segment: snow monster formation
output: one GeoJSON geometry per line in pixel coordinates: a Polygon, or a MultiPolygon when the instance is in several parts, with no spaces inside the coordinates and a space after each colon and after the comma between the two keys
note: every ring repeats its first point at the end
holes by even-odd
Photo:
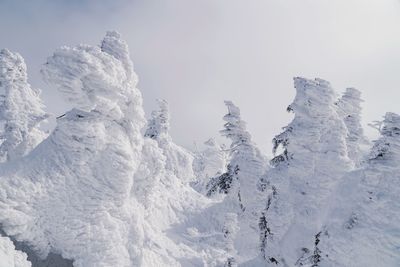
{"type": "Polygon", "coordinates": [[[5,233],[19,241],[29,244],[40,255],[44,257],[51,251],[60,254],[65,258],[74,260],[74,266],[131,266],[141,254],[140,248],[143,241],[143,232],[140,214],[135,200],[130,194],[133,182],[133,176],[140,162],[143,140],[140,131],[144,123],[141,94],[136,88],[137,78],[133,71],[126,43],[122,41],[116,32],[109,32],[100,47],[84,45],[71,48],[66,46],[58,50],[49,58],[42,71],[45,80],[58,88],[76,107],[57,120],[57,126],[50,136],[40,144],[26,157],[0,168],[0,222],[5,233]]]}
{"type": "Polygon", "coordinates": [[[295,114],[293,121],[285,127],[283,132],[273,139],[273,153],[281,146],[282,153],[274,157],[271,162],[274,167],[263,178],[262,186],[268,195],[260,222],[260,234],[262,256],[267,263],[283,266],[310,266],[319,262],[318,239],[324,228],[324,219],[331,203],[329,197],[345,172],[352,168],[352,163],[348,157],[346,144],[347,128],[337,113],[335,106],[336,95],[328,82],[320,79],[310,80],[302,78],[295,78],[294,83],[296,94],[294,101],[287,109],[295,114]]]}
{"type": "Polygon", "coordinates": [[[400,116],[389,112],[378,126],[381,137],[374,142],[369,155],[365,154],[367,144],[361,125],[361,94],[355,89],[348,89],[339,100],[329,83],[321,79],[310,80],[298,77],[294,79],[295,99],[287,109],[294,114],[293,120],[273,140],[273,157],[269,162],[253,142],[238,107],[230,101],[225,101],[228,111],[224,118],[225,124],[221,133],[230,143],[228,147],[221,147],[212,139],[207,142],[205,150],[193,153],[176,144],[170,136],[169,108],[166,100],[158,100],[159,107],[146,122],[141,96],[127,45],[115,31],[107,33],[99,46],[81,45],[57,49],[43,66],[41,73],[50,86],[60,91],[74,108],[57,117],[55,129],[49,134],[43,132],[39,126],[48,116],[39,97],[39,92],[28,84],[25,64],[21,56],[6,50],[0,51],[0,267],[136,267],[171,266],[244,267],[307,266],[311,267],[397,266],[400,261],[400,207],[399,202],[400,116]]]}
{"type": "MultiPolygon", "coordinates": [[[[74,47],[63,47],[50,56],[42,70],[44,80],[59,90],[75,107],[57,118],[57,124],[51,135],[27,155],[0,166],[0,225],[5,234],[43,259],[50,255],[60,255],[64,258],[72,260],[75,267],[124,266],[167,266],[198,265],[204,258],[202,254],[169,238],[165,233],[174,225],[182,223],[191,212],[202,210],[210,201],[188,185],[194,179],[191,154],[173,143],[167,132],[162,136],[150,138],[144,137],[141,132],[145,124],[141,93],[136,87],[137,77],[133,70],[133,65],[129,57],[128,47],[117,32],[108,32],[100,46],[81,45],[74,47]]],[[[45,263],[38,261],[37,266],[45,263]]]]}

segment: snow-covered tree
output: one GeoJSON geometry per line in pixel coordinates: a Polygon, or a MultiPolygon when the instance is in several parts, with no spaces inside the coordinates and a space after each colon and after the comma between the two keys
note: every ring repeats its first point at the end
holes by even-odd
{"type": "Polygon", "coordinates": [[[212,138],[204,142],[205,147],[203,150],[195,152],[195,157],[193,163],[193,168],[195,172],[196,177],[196,181],[193,186],[200,192],[204,192],[206,190],[206,186],[211,178],[218,176],[225,172],[226,162],[226,153],[222,147],[212,138]]]}
{"type": "Polygon", "coordinates": [[[395,163],[399,158],[400,154],[399,144],[400,142],[400,116],[394,113],[388,112],[385,117],[381,125],[379,130],[381,135],[381,138],[374,142],[369,158],[371,164],[377,162],[382,163],[378,160],[383,160],[383,164],[395,163]]]}
{"type": "Polygon", "coordinates": [[[246,131],[245,123],[241,118],[239,108],[230,101],[224,101],[228,109],[228,113],[223,118],[226,122],[222,131],[221,129],[221,134],[232,141],[229,150],[228,162],[227,167],[227,171],[219,176],[215,177],[209,182],[207,195],[211,196],[216,193],[220,193],[236,195],[237,200],[237,204],[243,211],[246,207],[246,202],[253,198],[254,191],[257,187],[257,184],[262,173],[265,172],[265,165],[264,158],[251,140],[251,135],[246,131]]]}
{"type": "MultiPolygon", "coordinates": [[[[221,134],[231,140],[229,151],[228,163],[226,168],[226,172],[211,179],[207,186],[207,195],[212,196],[219,193],[225,195],[223,201],[217,206],[221,217],[227,213],[236,213],[238,216],[238,223],[240,226],[235,237],[235,243],[237,246],[237,239],[241,242],[239,251],[236,246],[237,254],[236,262],[244,262],[249,260],[257,255],[256,251],[258,244],[258,233],[257,231],[259,206],[262,202],[263,194],[258,187],[259,182],[267,167],[265,159],[252,141],[250,135],[246,129],[245,123],[241,118],[239,108],[230,101],[224,101],[229,111],[224,117],[225,123],[221,134]]],[[[229,259],[228,262],[233,261],[233,259],[229,259]]],[[[226,218],[221,218],[222,221],[226,218]]]]}
{"type": "Polygon", "coordinates": [[[390,112],[386,114],[380,129],[381,137],[375,141],[368,160],[361,169],[351,172],[344,177],[343,181],[336,191],[336,204],[329,215],[327,230],[328,234],[326,238],[322,239],[321,250],[323,250],[322,266],[397,266],[400,261],[399,247],[400,241],[400,227],[398,223],[400,219],[400,205],[398,198],[400,191],[400,115],[390,112]]]}
{"type": "Polygon", "coordinates": [[[6,49],[0,50],[0,162],[10,161],[26,155],[40,142],[44,139],[46,135],[39,127],[40,123],[44,121],[48,116],[43,109],[43,105],[40,99],[40,90],[31,88],[27,80],[27,72],[26,65],[22,57],[17,53],[13,53],[6,49]]]}
{"type": "Polygon", "coordinates": [[[169,131],[170,127],[169,122],[169,109],[168,102],[165,100],[157,100],[159,108],[158,110],[153,111],[151,115],[151,119],[148,122],[147,128],[145,133],[145,137],[148,137],[154,139],[165,138],[169,138],[169,131]]]}
{"type": "Polygon", "coordinates": [[[311,264],[319,259],[315,254],[317,250],[315,246],[317,236],[323,227],[321,219],[329,205],[328,199],[333,189],[345,171],[352,167],[347,155],[346,139],[347,131],[344,123],[337,113],[334,104],[336,95],[328,82],[320,79],[310,80],[302,78],[295,78],[294,83],[296,90],[296,95],[292,104],[288,106],[288,111],[292,111],[295,115],[293,121],[278,135],[273,140],[273,152],[277,153],[279,146],[283,152],[275,156],[270,162],[276,167],[271,169],[263,179],[261,186],[270,195],[266,199],[265,207],[260,220],[260,233],[262,255],[267,262],[289,266],[311,264]]]}
{"type": "Polygon", "coordinates": [[[203,258],[212,259],[212,255],[202,253],[170,237],[187,229],[182,225],[191,215],[200,211],[210,204],[208,199],[191,188],[189,183],[194,177],[192,167],[192,155],[172,142],[168,133],[160,135],[156,138],[144,138],[142,131],[145,121],[140,91],[136,88],[137,78],[133,71],[127,45],[116,32],[108,32],[100,46],[81,45],[74,47],[63,47],[50,56],[42,70],[45,80],[62,92],[75,108],[57,119],[57,125],[52,134],[27,156],[4,168],[0,168],[0,222],[6,234],[26,243],[43,258],[50,252],[55,252],[72,261],[75,267],[110,266],[196,266],[203,258]]]}
{"type": "Polygon", "coordinates": [[[170,118],[168,104],[167,100],[158,100],[159,109],[152,112],[151,117],[148,122],[146,131],[144,136],[156,140],[163,153],[166,158],[166,168],[170,171],[172,171],[175,176],[185,182],[190,182],[195,180],[192,164],[193,164],[193,155],[182,147],[177,145],[173,142],[169,132],[169,120],[170,118]]]}
{"type": "Polygon", "coordinates": [[[348,135],[346,139],[348,154],[349,158],[354,162],[356,166],[360,166],[363,159],[363,154],[361,146],[368,143],[367,139],[364,135],[364,132],[361,123],[361,113],[362,111],[361,104],[363,100],[361,98],[361,92],[354,88],[347,88],[343,95],[336,104],[338,108],[337,110],[339,115],[343,119],[348,130],[348,135]]]}

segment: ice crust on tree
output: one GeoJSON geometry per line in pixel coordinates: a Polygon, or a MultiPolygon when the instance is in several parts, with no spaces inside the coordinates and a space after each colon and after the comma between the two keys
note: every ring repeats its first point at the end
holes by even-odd
{"type": "Polygon", "coordinates": [[[18,53],[14,53],[6,49],[0,50],[0,162],[4,162],[16,159],[26,155],[39,143],[47,136],[39,127],[40,123],[44,121],[48,116],[43,109],[44,107],[39,97],[40,90],[31,88],[27,80],[27,69],[24,60],[18,53]]]}

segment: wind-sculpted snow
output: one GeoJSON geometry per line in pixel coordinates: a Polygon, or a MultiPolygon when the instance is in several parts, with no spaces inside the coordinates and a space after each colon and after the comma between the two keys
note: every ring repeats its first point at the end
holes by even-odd
{"type": "Polygon", "coordinates": [[[40,90],[31,88],[27,81],[27,69],[23,58],[17,53],[13,53],[6,49],[0,50],[0,162],[10,161],[23,156],[30,152],[35,146],[45,138],[46,134],[39,129],[39,124],[49,116],[43,110],[43,105],[39,99],[40,90]]]}
{"type": "Polygon", "coordinates": [[[316,240],[324,225],[323,219],[330,204],[328,198],[344,173],[352,167],[347,155],[346,140],[347,130],[343,122],[336,112],[334,106],[335,94],[328,82],[320,79],[310,80],[299,78],[295,78],[296,97],[287,110],[295,112],[294,120],[284,128],[284,132],[274,138],[274,153],[278,147],[282,145],[283,153],[271,160],[275,167],[271,169],[263,179],[264,185],[269,196],[266,202],[263,215],[260,220],[261,236],[261,248],[263,256],[267,262],[291,266],[298,265],[317,264],[319,255],[316,240]]]}
{"type": "Polygon", "coordinates": [[[72,259],[74,266],[196,266],[213,258],[213,254],[197,251],[182,242],[177,242],[176,235],[186,231],[186,222],[190,216],[198,213],[212,202],[189,186],[194,177],[192,166],[193,157],[189,152],[173,143],[167,131],[153,140],[142,137],[141,132],[144,123],[141,94],[135,87],[137,82],[126,45],[115,32],[108,32],[100,47],[84,45],[70,48],[64,47],[57,51],[49,58],[42,71],[45,80],[60,90],[75,107],[58,118],[56,127],[49,137],[40,144],[27,156],[0,167],[0,223],[5,233],[35,250],[38,255],[45,257],[49,252],[59,254],[66,259],[72,259]]]}
{"type": "Polygon", "coordinates": [[[137,83],[137,77],[132,68],[133,65],[129,58],[129,54],[127,45],[116,32],[108,32],[102,43],[101,47],[86,45],[80,45],[76,47],[63,47],[56,51],[53,56],[48,59],[42,70],[44,79],[58,88],[75,107],[87,111],[96,110],[103,113],[118,119],[124,118],[133,121],[137,124],[136,130],[141,128],[144,123],[141,93],[135,88],[137,83]]]}
{"type": "MultiPolygon", "coordinates": [[[[71,48],[65,47],[55,53],[48,61],[43,70],[44,76],[61,90],[70,94],[75,100],[86,99],[85,110],[79,109],[80,105],[57,120],[57,125],[53,133],[25,158],[1,168],[0,221],[5,232],[18,240],[28,243],[44,256],[51,251],[61,254],[65,258],[74,259],[74,266],[131,266],[140,256],[143,239],[143,214],[135,198],[131,197],[134,174],[141,160],[142,137],[139,132],[144,122],[140,94],[135,87],[136,81],[131,69],[126,69],[127,65],[112,54],[111,43],[104,52],[99,47],[81,46],[71,48]]],[[[112,39],[113,44],[121,44],[116,33],[108,33],[103,45],[112,39]]],[[[120,45],[116,45],[119,57],[121,55],[120,45]]]]}
{"type": "Polygon", "coordinates": [[[27,261],[27,255],[24,253],[20,251],[15,250],[15,247],[10,239],[6,237],[0,236],[0,267],[31,267],[31,263],[27,261]]]}

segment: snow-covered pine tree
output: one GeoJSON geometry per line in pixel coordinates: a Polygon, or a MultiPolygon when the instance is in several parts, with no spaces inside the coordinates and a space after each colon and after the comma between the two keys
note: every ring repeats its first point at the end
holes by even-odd
{"type": "Polygon", "coordinates": [[[372,164],[379,163],[379,165],[384,164],[384,165],[393,164],[393,167],[397,166],[396,161],[400,158],[400,116],[394,113],[388,112],[385,116],[379,130],[380,130],[381,138],[374,142],[369,158],[370,165],[372,164]]]}
{"type": "Polygon", "coordinates": [[[225,172],[226,162],[226,153],[222,147],[212,138],[204,142],[205,148],[202,150],[195,153],[195,157],[193,163],[193,168],[195,172],[196,177],[196,181],[193,185],[197,191],[205,193],[207,184],[211,178],[218,176],[225,172]]]}
{"type": "Polygon", "coordinates": [[[157,139],[166,138],[170,139],[169,132],[170,127],[169,120],[169,110],[168,101],[164,100],[157,99],[157,101],[159,109],[157,110],[152,111],[151,115],[151,119],[149,119],[147,127],[145,134],[145,137],[148,137],[157,140],[157,139]]]}
{"type": "Polygon", "coordinates": [[[337,96],[328,82],[320,79],[310,80],[302,78],[295,78],[294,83],[296,90],[296,95],[294,100],[287,110],[295,113],[294,119],[282,132],[273,139],[273,149],[274,155],[280,146],[283,152],[272,159],[271,164],[275,166],[263,178],[261,186],[270,195],[266,199],[265,207],[260,220],[260,236],[262,257],[268,262],[283,266],[287,265],[291,266],[308,264],[312,265],[318,261],[318,249],[315,244],[319,233],[323,227],[323,220],[327,208],[329,195],[345,171],[352,167],[347,155],[346,141],[347,131],[345,125],[336,112],[334,102],[337,96]]]}
{"type": "Polygon", "coordinates": [[[257,185],[261,176],[265,171],[266,166],[264,160],[264,158],[251,140],[251,135],[246,131],[245,123],[241,118],[239,108],[230,101],[224,101],[228,109],[228,113],[223,118],[226,122],[224,128],[221,132],[223,136],[231,140],[231,144],[229,150],[228,162],[226,172],[212,179],[207,186],[208,190],[206,195],[211,196],[216,193],[222,193],[231,195],[235,195],[237,206],[244,211],[248,203],[253,199],[254,193],[257,189],[257,185]]]}
{"type": "Polygon", "coordinates": [[[182,147],[177,145],[173,142],[169,132],[170,126],[170,119],[168,103],[166,100],[157,100],[159,109],[152,112],[151,117],[148,122],[146,131],[144,136],[156,140],[163,153],[166,158],[166,168],[174,173],[175,176],[185,182],[190,182],[195,180],[195,177],[192,166],[194,156],[182,147]]]}
{"type": "Polygon", "coordinates": [[[40,99],[40,90],[31,88],[27,80],[27,72],[26,65],[22,56],[17,53],[13,53],[6,49],[0,50],[0,162],[10,161],[26,155],[39,143],[44,139],[46,135],[39,127],[40,123],[44,121],[48,116],[43,109],[43,105],[40,99]]]}
{"type": "Polygon", "coordinates": [[[237,254],[237,259],[229,259],[228,262],[230,261],[239,263],[248,261],[257,256],[258,238],[259,238],[257,230],[258,222],[260,206],[265,195],[259,190],[258,186],[261,176],[265,173],[267,166],[265,159],[252,141],[250,135],[246,129],[245,123],[241,118],[239,108],[230,101],[224,101],[229,111],[224,117],[225,123],[221,134],[231,140],[231,144],[229,150],[228,162],[225,173],[211,179],[207,186],[207,195],[212,196],[220,193],[226,195],[223,200],[218,206],[220,217],[227,213],[236,213],[238,216],[238,230],[235,237],[235,240],[240,240],[240,245],[235,241],[237,254]]]}
{"type": "Polygon", "coordinates": [[[328,236],[321,241],[321,249],[324,253],[321,266],[338,266],[342,267],[349,266],[398,266],[400,259],[399,249],[400,239],[400,203],[398,199],[400,192],[400,118],[398,114],[387,112],[379,130],[381,135],[379,139],[375,141],[370,153],[369,159],[361,168],[346,175],[336,191],[336,204],[329,217],[327,230],[328,236]]]}
{"type": "Polygon", "coordinates": [[[346,139],[347,146],[348,150],[348,155],[350,159],[354,162],[356,167],[359,167],[364,157],[362,151],[361,146],[368,143],[367,138],[365,137],[363,129],[361,123],[361,113],[362,111],[361,104],[363,100],[361,98],[361,92],[354,88],[347,88],[340,99],[338,100],[336,104],[338,108],[337,110],[339,115],[343,119],[348,130],[348,135],[346,139]]]}

